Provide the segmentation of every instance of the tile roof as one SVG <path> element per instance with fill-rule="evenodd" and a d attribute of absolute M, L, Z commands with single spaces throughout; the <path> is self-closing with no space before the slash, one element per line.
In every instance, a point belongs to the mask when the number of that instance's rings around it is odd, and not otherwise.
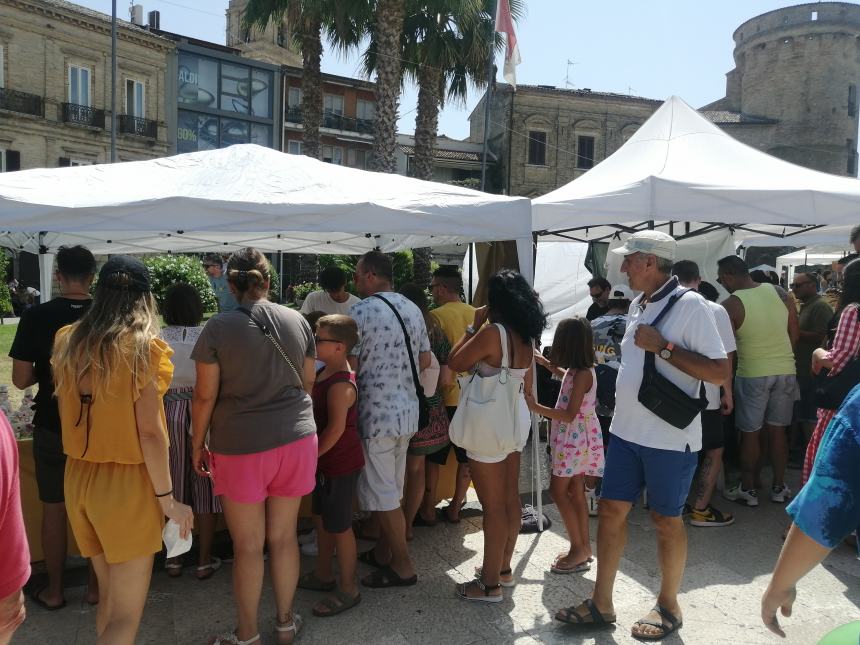
<path fill-rule="evenodd" d="M 778 120 L 765 117 L 752 116 L 737 112 L 726 110 L 701 110 L 700 113 L 707 119 L 713 123 L 719 125 L 730 124 L 753 125 L 758 125 L 777 124 Z"/>
<path fill-rule="evenodd" d="M 662 104 L 663 100 L 618 93 L 593 91 L 588 88 L 560 88 L 549 85 L 539 85 L 517 84 L 517 91 L 523 90 L 547 93 L 553 93 L 569 95 L 574 95 L 586 98 L 609 99 L 636 102 L 643 102 L 652 103 L 656 105 Z M 501 90 L 512 90 L 510 85 L 499 83 L 497 88 Z"/>
<path fill-rule="evenodd" d="M 481 162 L 481 153 L 474 152 L 462 151 L 436 148 L 434 152 L 434 157 L 440 159 L 455 161 Z M 408 156 L 415 155 L 415 146 L 401 145 L 399 147 L 402 152 Z M 492 153 L 488 153 L 488 160 L 494 159 Z"/>

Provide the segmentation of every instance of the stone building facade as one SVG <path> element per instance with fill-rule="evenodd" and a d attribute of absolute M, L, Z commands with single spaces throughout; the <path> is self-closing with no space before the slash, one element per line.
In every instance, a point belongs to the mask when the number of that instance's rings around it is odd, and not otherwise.
<path fill-rule="evenodd" d="M 703 113 L 739 140 L 777 157 L 800 165 L 835 174 L 857 176 L 858 86 L 860 79 L 860 5 L 841 2 L 819 2 L 793 6 L 769 12 L 753 18 L 739 26 L 733 35 L 735 68 L 727 74 L 726 97 L 702 108 Z"/>
<path fill-rule="evenodd" d="M 645 98 L 581 90 L 561 89 L 550 86 L 518 85 L 515 93 L 510 85 L 498 85 L 491 98 L 489 148 L 498 161 L 490 174 L 491 190 L 511 195 L 536 197 L 572 181 L 617 150 L 663 102 Z M 485 99 L 481 99 L 470 116 L 470 141 L 483 142 Z"/>
<path fill-rule="evenodd" d="M 814 169 L 838 175 L 858 176 L 857 158 L 860 69 L 860 5 L 841 2 L 815 2 L 784 8 L 757 16 L 740 25 L 734 33 L 736 67 L 727 74 L 726 96 L 700 109 L 703 115 L 739 140 L 773 156 Z M 489 148 L 498 158 L 498 169 L 492 174 L 496 188 L 512 195 L 538 196 L 568 183 L 619 148 L 659 105 L 662 101 L 606 93 L 541 86 L 518 85 L 516 93 L 508 85 L 499 85 L 492 97 Z M 484 104 L 482 100 L 470 115 L 470 141 L 483 141 Z"/>
<path fill-rule="evenodd" d="M 110 162 L 111 46 L 111 20 L 109 16 L 60 0 L 0 0 L 0 171 Z M 122 161 L 156 158 L 169 154 L 173 148 L 168 133 L 173 112 L 166 106 L 168 60 L 174 55 L 174 43 L 129 22 L 118 20 L 117 129 L 117 160 Z"/>
<path fill-rule="evenodd" d="M 276 23 L 271 23 L 263 30 L 245 28 L 242 24 L 242 19 L 248 0 L 230 0 L 226 13 L 226 46 L 237 49 L 244 56 L 274 65 L 302 66 L 302 58 L 291 41 L 292 36 L 286 17 Z"/>

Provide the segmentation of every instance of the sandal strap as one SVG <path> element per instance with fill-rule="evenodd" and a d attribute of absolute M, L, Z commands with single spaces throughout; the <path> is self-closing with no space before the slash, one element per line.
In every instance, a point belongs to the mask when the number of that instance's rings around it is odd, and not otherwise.
<path fill-rule="evenodd" d="M 491 591 L 502 588 L 500 583 L 493 585 L 485 585 L 480 578 L 476 578 L 474 581 L 482 592 L 483 592 L 485 596 L 489 596 Z"/>
<path fill-rule="evenodd" d="M 275 630 L 280 633 L 294 632 L 297 635 L 302 623 L 301 616 L 292 612 L 290 621 L 287 623 L 280 623 L 276 618 L 275 625 Z"/>
<path fill-rule="evenodd" d="M 592 619 L 595 623 L 601 624 L 606 622 L 606 621 L 602 614 L 598 609 L 591 598 L 587 598 L 584 602 L 585 605 L 591 615 Z"/>
<path fill-rule="evenodd" d="M 669 624 L 670 631 L 674 630 L 682 621 L 666 609 L 658 604 L 652 609 L 657 612 L 662 618 L 666 620 Z M 661 624 L 662 627 L 666 627 L 665 625 Z"/>

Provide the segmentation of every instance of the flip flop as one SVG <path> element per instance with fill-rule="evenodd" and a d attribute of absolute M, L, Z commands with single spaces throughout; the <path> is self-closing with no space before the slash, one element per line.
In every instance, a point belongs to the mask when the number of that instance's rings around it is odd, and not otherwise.
<path fill-rule="evenodd" d="M 358 554 L 357 558 L 359 562 L 378 568 L 383 568 L 388 566 L 388 564 L 378 561 L 375 555 L 375 549 L 370 550 Z"/>
<path fill-rule="evenodd" d="M 222 567 L 222 560 L 216 557 L 212 557 L 209 564 L 197 566 L 196 569 L 196 578 L 201 581 L 211 578 L 214 573 Z"/>
<path fill-rule="evenodd" d="M 297 586 L 302 589 L 323 592 L 333 591 L 336 587 L 336 583 L 334 580 L 328 581 L 324 581 L 317 577 L 315 570 L 299 578 Z"/>
<path fill-rule="evenodd" d="M 576 564 L 572 567 L 566 567 L 560 566 L 556 563 L 551 566 L 550 571 L 556 574 L 569 574 L 589 571 L 591 569 L 591 565 L 588 560 Z"/>
<path fill-rule="evenodd" d="M 181 577 L 183 567 L 183 563 L 179 562 L 165 562 L 165 569 L 169 577 L 176 578 Z"/>
<path fill-rule="evenodd" d="M 45 585 L 35 589 L 29 594 L 29 598 L 45 610 L 50 611 L 55 611 L 64 608 L 67 604 L 65 599 L 58 605 L 53 606 L 49 604 L 39 596 L 49 587 Z"/>
<path fill-rule="evenodd" d="M 455 520 L 451 519 L 448 514 L 448 509 L 451 508 L 452 504 L 448 504 L 440 510 L 441 516 L 446 523 L 453 524 L 459 524 L 461 518 L 459 517 Z M 461 511 L 464 505 L 461 505 L 460 509 Z"/>
<path fill-rule="evenodd" d="M 414 586 L 418 579 L 417 574 L 407 578 L 402 577 L 398 574 L 389 566 L 384 566 L 361 579 L 361 584 L 370 588 L 379 588 Z"/>
<path fill-rule="evenodd" d="M 570 625 L 586 627 L 597 626 L 604 626 L 616 623 L 616 617 L 614 614 L 607 617 L 602 614 L 594 604 L 592 599 L 588 598 L 581 605 L 560 609 L 555 615 L 555 619 Z M 590 613 L 583 616 L 575 612 L 583 604 Z"/>
<path fill-rule="evenodd" d="M 663 639 L 683 626 L 683 620 L 675 616 L 670 612 L 658 604 L 651 611 L 658 613 L 663 620 L 659 621 L 648 620 L 647 616 L 636 621 L 633 626 L 634 628 L 638 625 L 649 626 L 662 630 L 659 634 L 638 634 L 631 630 L 631 635 L 638 640 L 649 641 L 655 641 Z"/>
<path fill-rule="evenodd" d="M 330 617 L 344 612 L 356 606 L 360 602 L 361 598 L 360 593 L 352 596 L 342 591 L 338 590 L 333 596 L 325 597 L 319 602 L 330 611 L 324 612 L 320 612 L 314 607 L 311 612 L 318 617 Z"/>

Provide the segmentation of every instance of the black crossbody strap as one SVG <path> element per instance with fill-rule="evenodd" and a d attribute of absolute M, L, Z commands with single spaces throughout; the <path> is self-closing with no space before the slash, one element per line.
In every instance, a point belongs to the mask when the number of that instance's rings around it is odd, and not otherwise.
<path fill-rule="evenodd" d="M 415 385 L 416 393 L 420 396 L 424 391 L 419 392 L 420 383 L 412 350 L 410 337 L 404 322 L 400 314 L 394 306 L 385 298 L 378 294 L 373 294 L 372 296 L 384 302 L 394 313 L 402 329 L 405 339 L 406 346 L 410 362 L 413 379 Z"/>
<path fill-rule="evenodd" d="M 248 316 L 252 322 L 256 325 L 275 347 L 284 359 L 298 379 L 300 384 L 295 387 L 303 390 L 304 381 L 299 371 L 295 366 L 279 342 L 274 337 L 268 326 L 255 319 L 249 309 L 242 307 L 235 309 L 241 312 Z"/>
<path fill-rule="evenodd" d="M 686 289 L 672 295 L 666 305 L 650 324 L 656 328 L 657 323 L 661 321 L 678 300 L 679 300 L 688 292 L 693 289 Z M 646 351 L 645 354 L 645 364 L 644 368 L 646 373 L 652 372 L 656 371 L 655 357 L 655 353 Z M 700 380 L 700 398 L 705 398 L 705 391 L 704 382 Z"/>

